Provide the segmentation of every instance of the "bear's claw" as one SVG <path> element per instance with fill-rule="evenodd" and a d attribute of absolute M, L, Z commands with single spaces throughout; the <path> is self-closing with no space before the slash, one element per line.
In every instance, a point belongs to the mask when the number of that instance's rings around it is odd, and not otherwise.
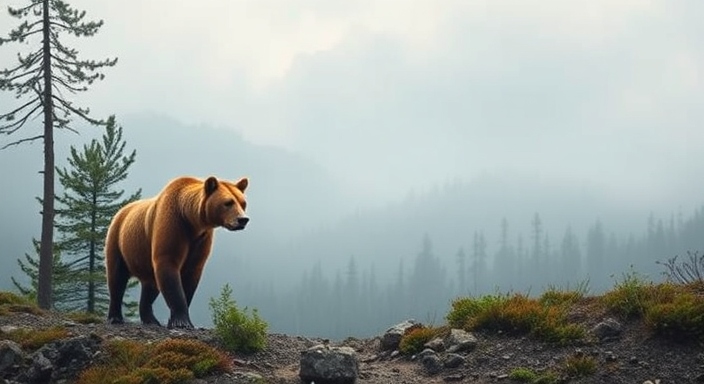
<path fill-rule="evenodd" d="M 109 317 L 107 320 L 107 324 L 113 324 L 111 325 L 118 324 L 124 324 L 124 319 L 121 317 Z"/>
<path fill-rule="evenodd" d="M 186 317 L 171 317 L 169 320 L 167 327 L 170 329 L 176 328 L 185 329 L 193 329 L 195 328 L 191 321 Z"/>

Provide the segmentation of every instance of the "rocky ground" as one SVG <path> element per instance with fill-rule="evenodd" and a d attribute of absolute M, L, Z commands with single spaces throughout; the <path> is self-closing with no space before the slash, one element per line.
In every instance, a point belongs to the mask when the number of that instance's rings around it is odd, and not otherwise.
<path fill-rule="evenodd" d="M 521 367 L 540 372 L 559 369 L 570 356 L 592 356 L 597 363 L 596 373 L 582 378 L 571 378 L 562 373 L 562 382 L 577 383 L 648 383 L 671 384 L 704 383 L 704 347 L 697 343 L 675 343 L 650 336 L 639 322 L 625 322 L 619 336 L 600 341 L 594 339 L 573 345 L 562 346 L 541 342 L 529 337 L 515 337 L 498 334 L 476 333 L 477 345 L 473 350 L 459 353 L 463 361 L 457 368 L 444 368 L 434 374 L 429 374 L 419 358 L 407 357 L 391 351 L 380 351 L 380 337 L 365 339 L 349 339 L 338 342 L 330 342 L 331 346 L 350 346 L 356 351 L 359 362 L 359 384 L 400 384 L 457 382 L 476 383 L 514 382 L 508 376 L 513 369 Z M 236 369 L 232 373 L 197 380 L 200 384 L 217 383 L 260 383 L 285 384 L 302 383 L 298 376 L 301 352 L 324 341 L 319 339 L 270 333 L 267 348 L 263 351 L 249 355 L 231 355 Z M 0 331 L 16 327 L 37 328 L 61 325 L 69 329 L 72 337 L 85 336 L 98 341 L 119 337 L 146 341 L 177 337 L 196 338 L 212 344 L 218 344 L 211 331 L 206 329 L 183 331 L 134 324 L 115 326 L 100 324 L 77 324 L 55 313 L 35 315 L 24 312 L 0 316 Z M 605 313 L 576 313 L 572 315 L 589 329 L 606 319 Z M 445 352 L 437 354 L 443 358 Z"/>

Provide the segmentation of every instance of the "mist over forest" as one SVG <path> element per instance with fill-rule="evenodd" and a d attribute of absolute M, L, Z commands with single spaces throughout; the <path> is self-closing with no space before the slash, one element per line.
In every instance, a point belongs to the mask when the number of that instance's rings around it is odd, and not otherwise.
<path fill-rule="evenodd" d="M 207 0 L 174 4 L 164 13 L 161 0 L 144 0 L 125 8 L 123 3 L 71 0 L 71 5 L 106 24 L 91 38 L 61 37 L 87 59 L 120 58 L 89 91 L 66 96 L 99 119 L 115 114 L 128 150 L 138 152 L 127 179 L 118 186 L 130 194 L 141 187 L 143 198 L 157 194 L 170 179 L 182 175 L 248 178 L 248 229 L 235 233 L 217 230 L 212 253 L 192 305 L 191 316 L 196 326 L 211 326 L 208 300 L 229 283 L 239 305 L 258 309 L 273 331 L 334 338 L 373 335 L 408 317 L 440 324 L 452 300 L 458 296 L 513 291 L 537 294 L 550 285 L 588 288 L 594 294 L 610 287 L 625 273 L 638 273 L 656 281 L 664 278 L 659 261 L 704 250 L 704 107 L 704 4 L 701 0 L 630 2 L 599 0 L 568 2 L 554 0 L 445 2 L 419 0 L 401 10 L 395 2 L 326 1 L 234 2 Z M 23 278 L 16 260 L 33 251 L 32 238 L 39 238 L 42 148 L 39 142 L 0 150 L 0 289 L 14 289 L 10 277 Z M 80 147 L 103 134 L 100 128 L 76 124 L 79 134 L 57 130 L 55 137 L 56 166 L 63 168 L 71 145 Z M 0 69 L 14 64 L 18 54 L 34 49 L 30 44 L 0 46 Z M 0 145 L 41 134 L 41 121 L 34 119 L 16 134 L 0 137 Z M 9 92 L 1 92 L 0 113 L 22 104 Z M 8 33 L 17 20 L 0 11 L 0 34 Z M 157 317 L 164 320 L 168 314 L 162 298 L 156 301 Z"/>
<path fill-rule="evenodd" d="M 642 206 L 615 201 L 589 185 L 515 175 L 485 174 L 467 182 L 449 180 L 388 204 L 366 204 L 344 189 L 344 183 L 315 161 L 289 151 L 251 144 L 232 131 L 205 126 L 189 126 L 157 114 L 137 114 L 121 120 L 127 147 L 137 149 L 137 159 L 121 188 L 129 192 L 141 187 L 145 197 L 156 194 L 170 178 L 183 174 L 231 178 L 249 175 L 248 212 L 252 220 L 245 232 L 217 231 L 214 249 L 192 307 L 193 321 L 199 326 L 211 326 L 207 300 L 218 295 L 224 284 L 231 284 L 238 304 L 258 309 L 273 331 L 336 338 L 373 335 L 405 317 L 441 324 L 451 301 L 458 296 L 517 291 L 538 294 L 548 286 L 573 287 L 587 285 L 591 293 L 599 293 L 627 273 L 635 271 L 656 281 L 662 279 L 663 267 L 656 262 L 703 248 L 704 211 L 696 205 Z M 13 174 L 36 175 L 15 180 L 0 208 L 0 216 L 14 219 L 1 235 L 5 258 L 0 289 L 13 289 L 9 277 L 23 278 L 14 260 L 30 250 L 32 236 L 37 237 L 40 209 L 33 196 L 40 190 L 39 157 L 35 147 L 5 151 L 1 154 L 15 167 L 1 167 L 0 176 L 7 180 Z M 67 146 L 83 142 L 101 131 L 86 127 L 83 136 L 63 132 L 57 142 L 59 165 L 63 167 Z M 157 300 L 158 316 L 168 316 L 162 299 Z"/>

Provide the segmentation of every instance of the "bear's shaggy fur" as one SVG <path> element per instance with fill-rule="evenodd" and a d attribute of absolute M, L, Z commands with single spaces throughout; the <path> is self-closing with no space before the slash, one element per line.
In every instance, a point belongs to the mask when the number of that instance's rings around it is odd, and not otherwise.
<path fill-rule="evenodd" d="M 245 214 L 246 204 L 244 192 L 248 185 L 248 178 L 242 178 L 234 183 L 210 177 L 205 180 L 189 177 L 181 177 L 171 180 L 156 197 L 133 202 L 120 209 L 114 217 L 108 231 L 105 244 L 105 254 L 107 277 L 110 300 L 108 316 L 108 322 L 114 324 L 123 322 L 122 308 L 123 298 L 129 278 L 135 276 L 141 282 L 141 295 L 139 305 L 139 315 L 143 324 L 160 324 L 153 314 L 152 304 L 161 292 L 170 310 L 168 328 L 193 328 L 189 313 L 189 307 L 211 249 L 214 229 L 220 226 L 232 231 L 244 229 L 249 219 Z"/>

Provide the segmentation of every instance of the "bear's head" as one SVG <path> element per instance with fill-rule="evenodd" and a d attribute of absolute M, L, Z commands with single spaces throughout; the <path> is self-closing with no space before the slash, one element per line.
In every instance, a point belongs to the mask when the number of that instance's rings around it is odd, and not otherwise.
<path fill-rule="evenodd" d="M 221 226 L 231 231 L 241 230 L 245 228 L 249 220 L 245 212 L 246 208 L 246 202 L 244 192 L 248 185 L 248 179 L 244 177 L 234 183 L 227 181 L 219 180 L 214 177 L 210 177 L 204 181 L 205 195 L 206 197 L 204 211 L 206 221 L 216 226 Z"/>

